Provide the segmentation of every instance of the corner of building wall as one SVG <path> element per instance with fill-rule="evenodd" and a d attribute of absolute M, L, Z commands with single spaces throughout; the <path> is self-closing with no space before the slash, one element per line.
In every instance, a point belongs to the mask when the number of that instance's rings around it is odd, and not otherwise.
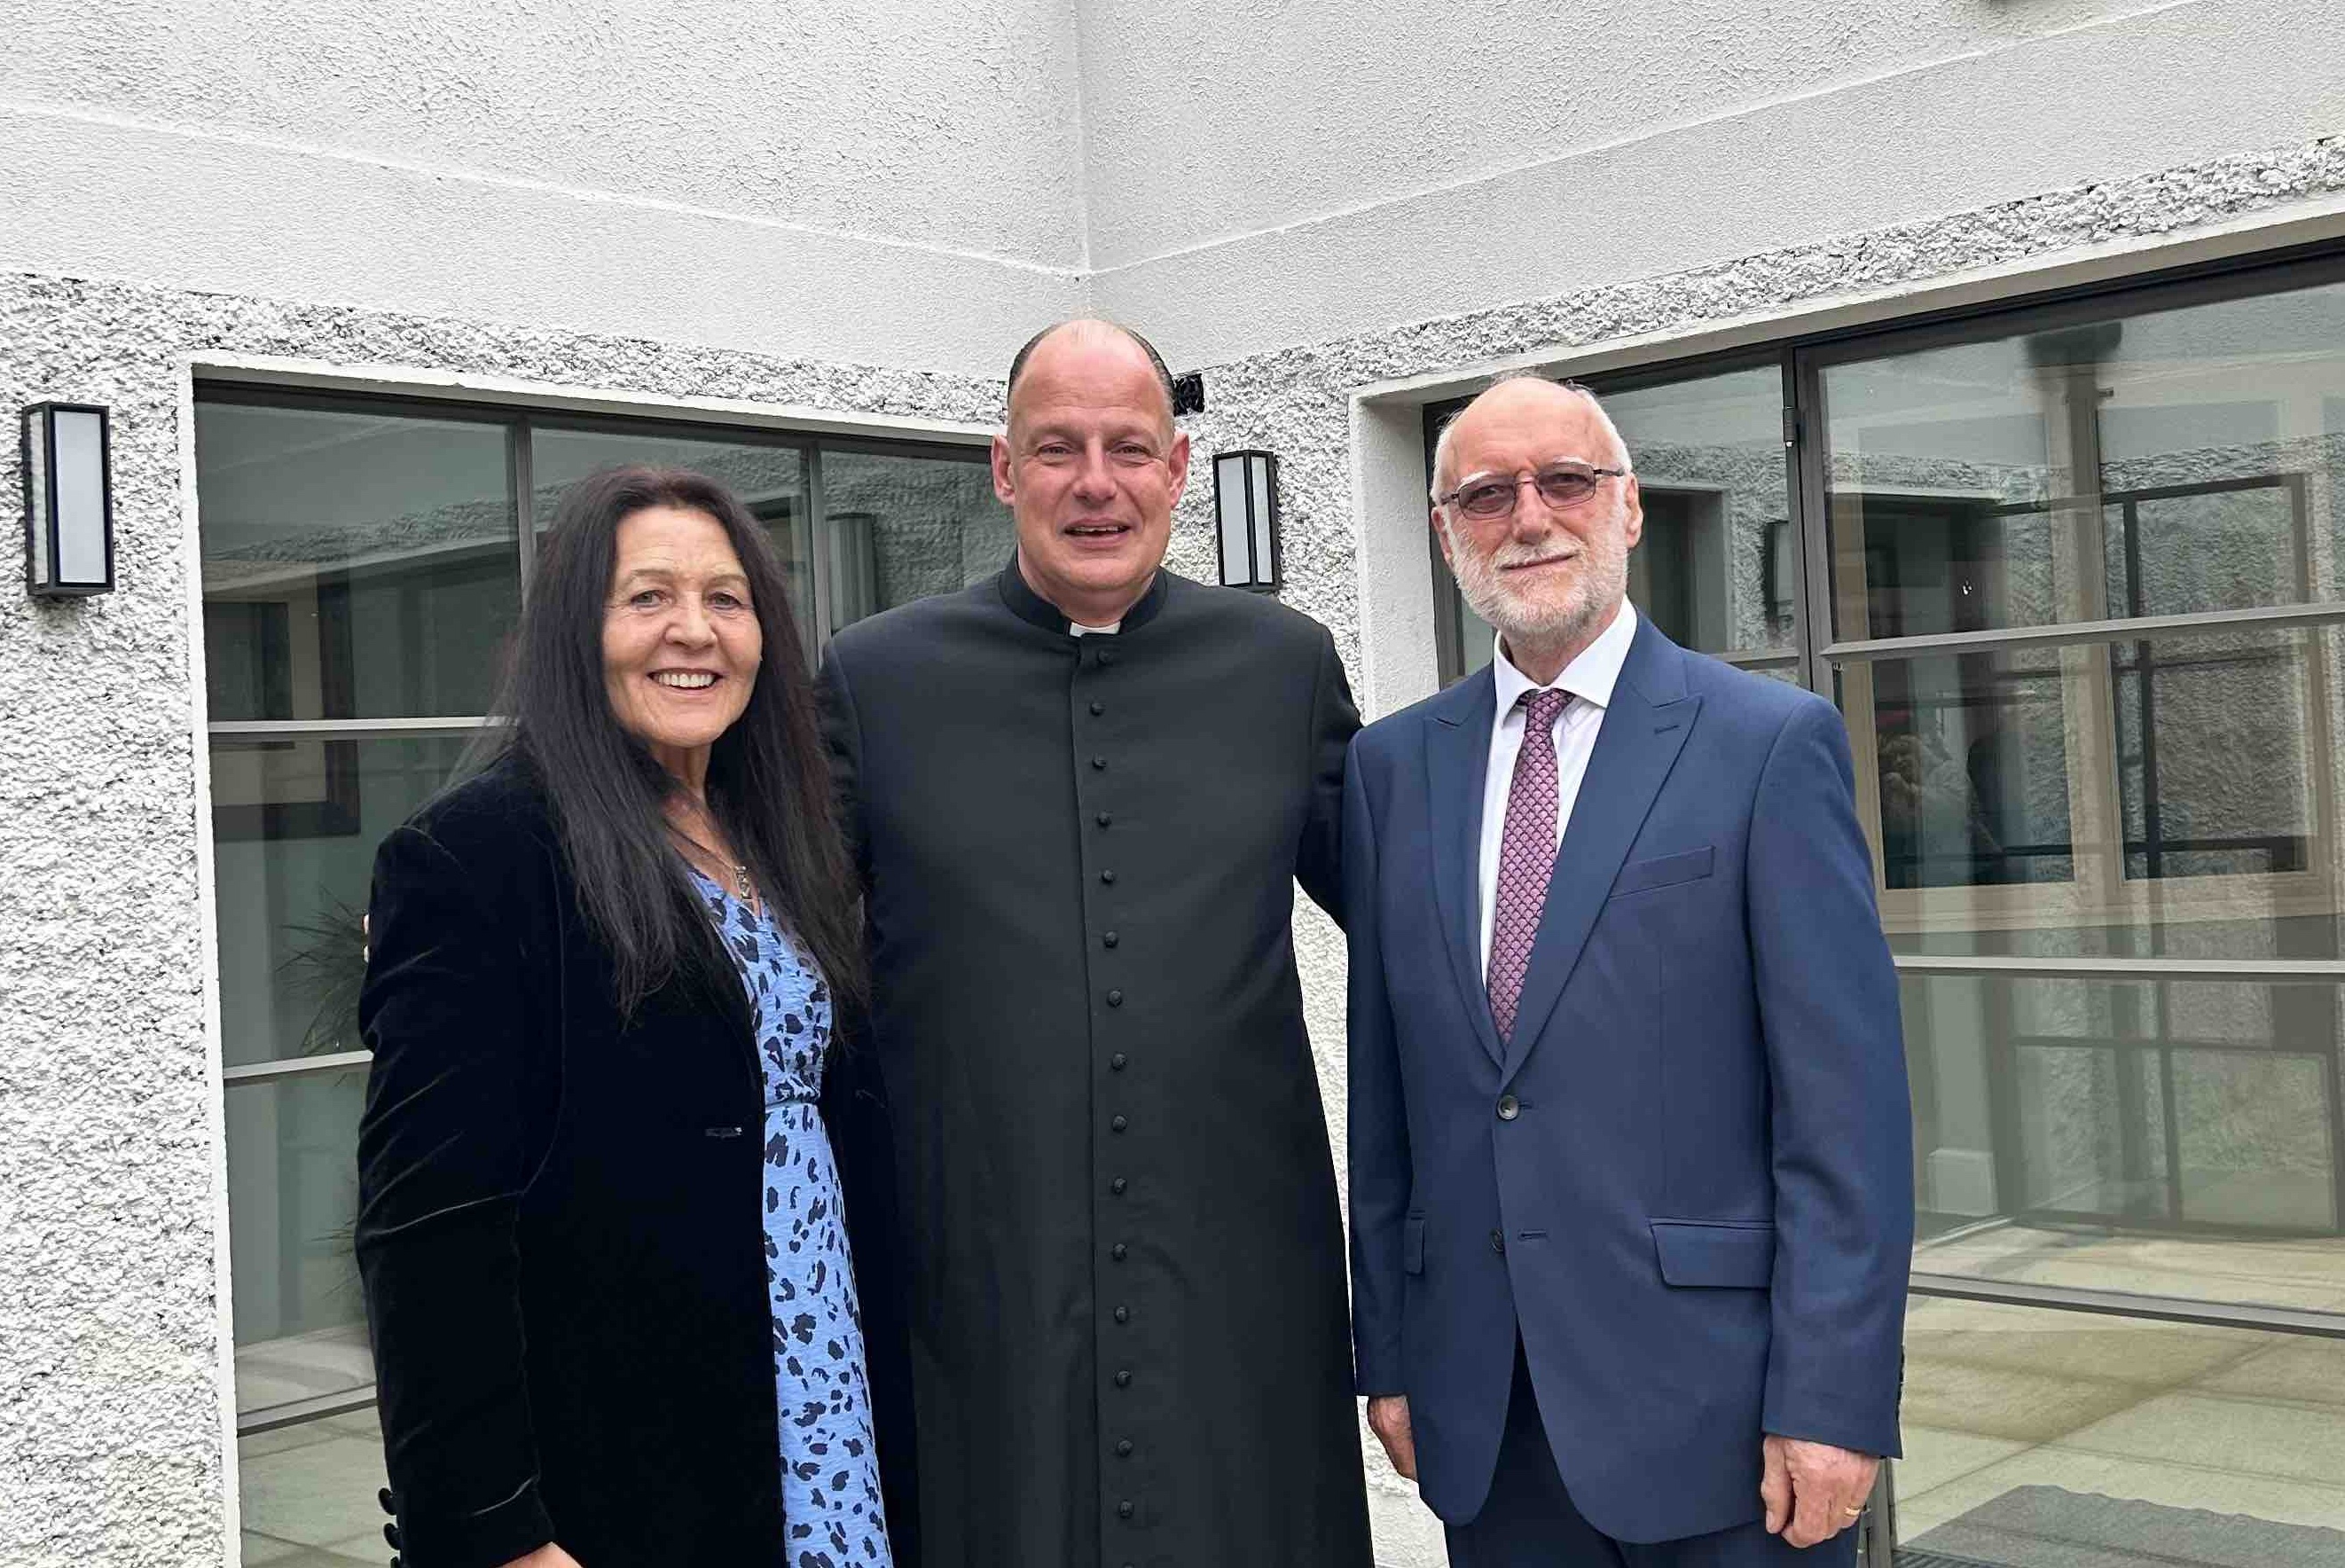
<path fill-rule="evenodd" d="M 234 1308 L 225 1096 L 222 1091 L 225 1055 L 218 972 L 218 923 L 210 773 L 203 760 L 208 756 L 206 650 L 202 629 L 204 589 L 198 501 L 193 359 L 184 358 L 176 369 L 185 614 L 188 618 L 188 719 L 194 757 L 192 805 L 198 897 L 197 917 L 207 1094 L 206 1138 L 210 1173 L 211 1236 L 218 1362 L 216 1384 L 219 1418 L 222 1563 L 235 1568 L 241 1560 L 241 1498 L 235 1366 Z"/>
<path fill-rule="evenodd" d="M 1354 565 L 1357 592 L 1364 717 L 1380 717 L 1431 694 L 1439 685 L 1432 575 L 1425 532 L 1423 410 L 1417 403 L 1354 395 L 1350 405 Z"/>

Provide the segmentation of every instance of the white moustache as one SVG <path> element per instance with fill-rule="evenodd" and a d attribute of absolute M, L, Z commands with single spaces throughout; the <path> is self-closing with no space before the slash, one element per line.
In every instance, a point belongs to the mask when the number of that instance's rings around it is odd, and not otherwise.
<path fill-rule="evenodd" d="M 1551 546 L 1539 547 L 1512 544 L 1499 547 L 1487 557 L 1492 568 L 1499 570 L 1574 559 L 1582 552 L 1575 549 L 1558 550 Z"/>

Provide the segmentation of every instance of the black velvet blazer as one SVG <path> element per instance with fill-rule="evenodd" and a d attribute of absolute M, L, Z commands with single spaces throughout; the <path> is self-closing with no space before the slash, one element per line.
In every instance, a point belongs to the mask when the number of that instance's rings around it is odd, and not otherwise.
<path fill-rule="evenodd" d="M 360 1210 L 355 1237 L 376 1354 L 381 1412 L 401 1553 L 408 1568 L 489 1568 L 554 1541 L 590 1568 L 787 1563 L 762 1212 L 763 1087 L 747 1000 L 737 983 L 678 978 L 623 1020 L 614 1004 L 610 956 L 582 915 L 543 794 L 511 758 L 431 804 L 383 842 L 376 861 L 361 1029 L 374 1054 L 359 1139 Z M 899 1562 L 916 1563 L 909 1389 L 886 1107 L 868 1053 L 849 1038 L 830 1062 L 822 1108 L 838 1158 L 864 1316 L 886 1505 Z"/>

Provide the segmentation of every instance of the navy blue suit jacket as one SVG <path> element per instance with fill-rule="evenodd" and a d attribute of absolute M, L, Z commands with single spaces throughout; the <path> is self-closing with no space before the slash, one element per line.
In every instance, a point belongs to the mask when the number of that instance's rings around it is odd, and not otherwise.
<path fill-rule="evenodd" d="M 1761 1433 L 1811 1439 L 1876 1454 L 1896 1453 L 1902 1325 L 1913 1222 L 1911 1132 L 1895 979 L 1880 925 L 1842 720 L 1817 695 L 1685 652 L 1641 618 L 1558 851 L 1511 1039 L 1495 1033 L 1480 963 L 1477 879 L 1495 686 L 1487 670 L 1360 733 L 1350 754 L 1343 845 L 1350 948 L 1349 1162 L 1359 1391 L 1409 1396 L 1422 1496 L 1447 1521 L 1472 1519 L 1490 1487 L 1519 1331 L 1560 1474 L 1586 1518 L 1616 1539 L 1647 1543 L 1722 1530 L 1759 1517 Z"/>

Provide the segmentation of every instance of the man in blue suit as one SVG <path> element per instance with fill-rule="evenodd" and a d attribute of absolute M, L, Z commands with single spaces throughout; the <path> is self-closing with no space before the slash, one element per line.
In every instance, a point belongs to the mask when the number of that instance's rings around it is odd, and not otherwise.
<path fill-rule="evenodd" d="M 1350 1185 L 1357 1375 L 1373 1430 L 1447 1526 L 1456 1568 L 1569 1564 L 1678 1568 L 1853 1562 L 1855 1521 L 1883 1456 L 1896 1453 L 1902 1324 L 1913 1216 L 1909 1112 L 1894 976 L 1879 923 L 1842 722 L 1819 696 L 1681 651 L 1626 602 L 1627 557 L 1642 531 L 1637 483 L 1617 430 L 1585 389 L 1520 378 L 1490 388 L 1445 431 L 1436 455 L 1434 523 L 1466 599 L 1500 633 L 1492 667 L 1360 733 L 1349 758 L 1343 858 L 1350 945 Z"/>

